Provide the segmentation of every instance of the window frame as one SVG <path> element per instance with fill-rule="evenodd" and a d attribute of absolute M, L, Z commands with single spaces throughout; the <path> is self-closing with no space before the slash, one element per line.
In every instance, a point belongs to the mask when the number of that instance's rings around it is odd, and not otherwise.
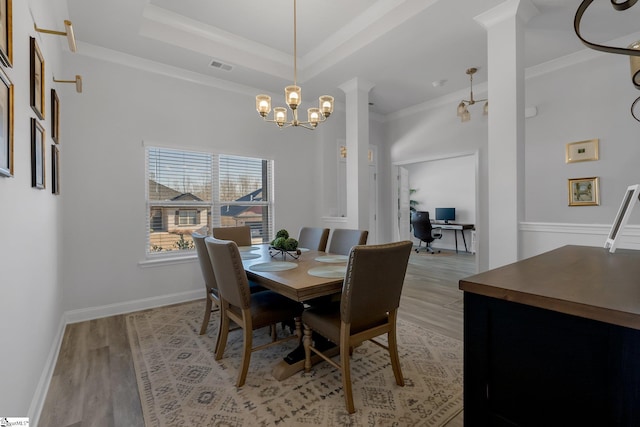
<path fill-rule="evenodd" d="M 144 144 L 145 172 L 145 215 L 146 219 L 145 246 L 144 250 L 146 263 L 152 264 L 159 261 L 192 258 L 196 256 L 195 249 L 174 249 L 155 252 L 151 248 L 151 236 L 153 232 L 151 227 L 156 216 L 152 217 L 154 208 L 174 210 L 175 227 L 183 227 L 187 228 L 197 226 L 210 228 L 222 226 L 222 216 L 221 211 L 224 206 L 259 206 L 266 209 L 267 236 L 262 237 L 263 241 L 268 241 L 273 229 L 275 208 L 272 195 L 275 183 L 274 175 L 273 160 L 256 157 L 222 153 L 204 150 L 152 144 Z M 181 200 L 150 200 L 150 159 L 150 150 L 164 150 L 193 153 L 211 156 L 211 201 Z M 229 156 L 244 159 L 261 160 L 262 164 L 264 177 L 262 193 L 267 200 L 251 201 L 220 201 L 220 157 Z M 196 224 L 182 224 L 179 212 L 189 210 L 200 212 L 207 211 L 207 217 L 204 221 L 196 216 Z M 164 223 L 164 219 L 160 213 L 160 221 Z"/>

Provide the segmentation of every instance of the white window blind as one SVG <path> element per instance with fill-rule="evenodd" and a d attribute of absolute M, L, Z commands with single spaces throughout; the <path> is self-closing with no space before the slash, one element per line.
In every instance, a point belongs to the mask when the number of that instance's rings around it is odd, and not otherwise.
<path fill-rule="evenodd" d="M 196 232 L 207 235 L 211 235 L 211 227 L 246 225 L 251 226 L 254 243 L 269 242 L 272 228 L 271 208 L 272 170 L 269 160 L 163 148 L 147 147 L 147 205 L 148 209 L 147 234 L 147 254 L 152 256 L 169 252 L 194 250 L 191 233 Z"/>

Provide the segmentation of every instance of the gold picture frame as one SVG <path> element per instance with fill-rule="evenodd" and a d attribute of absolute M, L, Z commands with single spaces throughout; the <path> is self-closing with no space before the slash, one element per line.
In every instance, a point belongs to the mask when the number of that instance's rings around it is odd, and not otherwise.
<path fill-rule="evenodd" d="M 592 139 L 590 140 L 580 141 L 566 144 L 566 163 L 569 163 L 599 160 L 599 139 Z"/>
<path fill-rule="evenodd" d="M 12 67 L 13 55 L 13 43 L 12 45 L 13 37 L 12 14 L 12 0 L 0 0 L 0 62 L 7 67 Z"/>
<path fill-rule="evenodd" d="M 599 195 L 599 177 L 588 177 L 586 178 L 576 178 L 568 180 L 568 201 L 569 206 L 597 206 L 600 204 Z"/>
<path fill-rule="evenodd" d="M 51 89 L 51 136 L 53 140 L 56 144 L 59 144 L 60 112 L 60 104 L 59 99 L 57 93 L 55 89 Z"/>
<path fill-rule="evenodd" d="M 59 147 L 55 144 L 51 146 L 51 184 L 52 194 L 56 195 L 60 195 L 60 166 L 59 162 L 60 154 Z"/>
<path fill-rule="evenodd" d="M 45 61 L 34 37 L 30 37 L 30 105 L 40 120 L 45 118 L 45 83 L 44 79 L 45 73 Z"/>
<path fill-rule="evenodd" d="M 0 176 L 8 177 L 13 176 L 14 170 L 14 127 L 13 118 L 14 110 L 14 86 L 2 69 L 0 69 Z"/>
<path fill-rule="evenodd" d="M 31 118 L 31 149 L 32 183 L 32 187 L 39 189 L 45 189 L 46 185 L 45 172 L 45 130 L 36 118 Z"/>

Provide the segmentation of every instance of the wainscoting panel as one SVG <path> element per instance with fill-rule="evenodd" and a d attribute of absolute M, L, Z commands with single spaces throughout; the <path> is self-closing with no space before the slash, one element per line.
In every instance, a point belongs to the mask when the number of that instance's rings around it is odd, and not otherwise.
<path fill-rule="evenodd" d="M 598 224 L 543 223 L 523 222 L 520 225 L 520 239 L 521 258 L 527 258 L 566 245 L 573 245 L 603 247 L 612 225 Z M 621 249 L 629 249 L 640 250 L 640 225 L 627 225 L 623 231 L 620 242 L 617 247 Z"/>

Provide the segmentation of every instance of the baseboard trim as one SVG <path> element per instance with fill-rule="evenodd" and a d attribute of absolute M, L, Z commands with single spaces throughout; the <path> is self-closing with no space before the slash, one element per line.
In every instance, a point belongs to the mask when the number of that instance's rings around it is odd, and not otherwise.
<path fill-rule="evenodd" d="M 203 289 L 154 297 L 84 309 L 68 311 L 62 314 L 56 335 L 31 404 L 29 410 L 28 416 L 32 425 L 38 425 L 39 419 L 54 372 L 66 327 L 69 324 L 116 315 L 125 314 L 137 311 L 184 302 L 191 301 L 204 298 Z"/>
<path fill-rule="evenodd" d="M 65 312 L 65 324 L 70 324 L 90 320 L 116 315 L 124 314 L 151 308 L 200 299 L 205 297 L 203 290 L 195 290 L 185 292 L 172 294 L 113 304 L 69 311 Z"/>
<path fill-rule="evenodd" d="M 66 326 L 64 313 L 61 317 L 56 335 L 54 341 L 54 345 L 51 346 L 46 362 L 31 403 L 28 414 L 31 425 L 38 426 L 39 419 L 53 375 L 64 334 Z"/>

